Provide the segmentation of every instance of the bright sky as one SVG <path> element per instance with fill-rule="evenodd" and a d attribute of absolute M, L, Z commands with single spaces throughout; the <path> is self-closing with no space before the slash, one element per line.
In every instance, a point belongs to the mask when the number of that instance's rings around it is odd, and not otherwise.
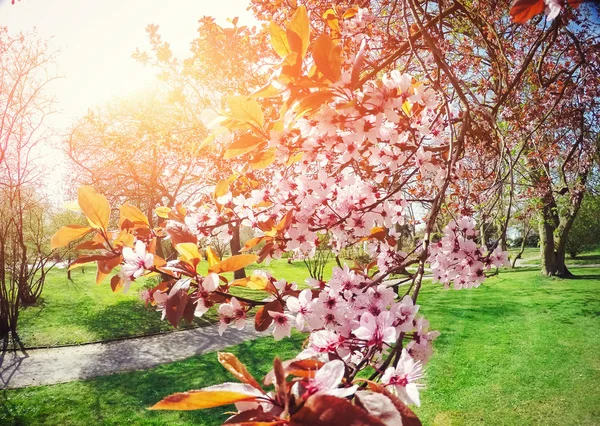
<path fill-rule="evenodd" d="M 60 129 L 66 128 L 73 119 L 86 113 L 88 107 L 104 103 L 114 97 L 125 97 L 146 87 L 151 87 L 156 81 L 155 72 L 136 63 L 130 56 L 136 47 L 146 51 L 147 45 L 145 27 L 150 23 L 159 25 L 163 40 L 169 42 L 175 54 L 185 54 L 192 39 L 197 35 L 198 19 L 205 15 L 214 16 L 219 24 L 225 24 L 227 18 L 240 17 L 240 25 L 254 25 L 254 20 L 246 10 L 249 0 L 101 0 L 21 0 L 12 5 L 10 0 L 0 0 L 0 26 L 7 26 L 11 34 L 35 28 L 44 39 L 52 38 L 52 46 L 60 50 L 58 61 L 60 73 L 64 78 L 53 83 L 52 90 L 58 101 L 57 108 L 58 112 L 50 121 L 51 125 Z M 65 162 L 56 151 L 47 151 L 51 153 L 45 162 L 55 171 L 50 181 L 58 184 L 57 174 L 64 175 L 61 164 Z M 62 185 L 51 189 L 62 193 Z"/>

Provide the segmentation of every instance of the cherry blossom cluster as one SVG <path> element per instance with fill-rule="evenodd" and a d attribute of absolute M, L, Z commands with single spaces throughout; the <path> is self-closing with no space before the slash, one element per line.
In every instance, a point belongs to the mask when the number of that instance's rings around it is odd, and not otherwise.
<path fill-rule="evenodd" d="M 429 260 L 434 281 L 443 283 L 447 289 L 452 282 L 455 289 L 478 287 L 486 279 L 485 272 L 493 266 L 500 267 L 509 265 L 507 253 L 502 251 L 500 247 L 496 248 L 492 253 L 486 253 L 476 243 L 473 239 L 477 234 L 473 218 L 463 217 L 457 221 L 453 220 L 444 228 L 444 236 L 437 242 L 431 244 Z"/>
<path fill-rule="evenodd" d="M 202 277 L 179 260 L 169 262 L 160 270 L 173 272 L 175 284 L 169 288 L 156 288 L 150 295 L 158 310 L 169 316 L 169 305 L 188 297 L 194 304 L 193 315 L 202 316 L 213 306 L 217 307 L 221 335 L 229 327 L 241 329 L 247 324 L 250 309 L 258 307 L 255 320 L 256 330 L 271 327 L 275 341 L 290 336 L 293 328 L 309 334 L 308 343 L 296 359 L 325 362 L 314 378 L 295 383 L 293 391 L 302 397 L 322 393 L 339 396 L 353 394 L 355 386 L 340 387 L 344 376 L 348 385 L 358 372 L 369 366 L 379 373 L 382 384 L 406 404 L 418 404 L 422 367 L 432 355 L 432 344 L 440 332 L 429 330 L 429 321 L 417 315 L 419 307 L 409 294 L 417 276 L 408 272 L 405 267 L 425 259 L 417 250 L 407 254 L 397 250 L 395 226 L 405 224 L 410 199 L 431 198 L 432 194 L 445 191 L 448 178 L 460 172 L 460 162 L 449 161 L 451 118 L 440 112 L 438 95 L 430 86 L 396 70 L 360 85 L 354 83 L 350 68 L 342 68 L 340 79 L 325 91 L 314 87 L 308 96 L 323 99 L 315 106 L 313 101 L 291 105 L 282 115 L 278 126 L 256 125 L 248 132 L 264 143 L 274 159 L 271 166 L 262 171 L 256 185 L 245 185 L 244 167 L 235 172 L 225 183 L 218 182 L 211 198 L 197 203 L 182 214 L 169 216 L 164 229 L 169 236 L 191 235 L 199 240 L 214 236 L 226 244 L 232 239 L 234 226 L 251 227 L 255 232 L 253 249 L 260 241 L 265 245 L 258 251 L 260 260 L 280 257 L 283 253 L 293 252 L 295 258 L 312 257 L 324 239 L 335 254 L 354 244 L 364 243 L 368 254 L 374 261 L 364 270 L 336 266 L 329 281 L 307 280 L 308 288 L 302 288 L 264 272 L 256 272 L 240 284 L 262 289 L 269 296 L 259 302 L 229 294 L 230 283 L 214 271 Z M 464 218 L 448 225 L 444 238 L 431 246 L 430 262 L 437 280 L 447 284 L 453 280 L 457 288 L 478 286 L 485 278 L 484 270 L 506 260 L 500 251 L 485 256 L 472 239 L 475 235 L 473 220 Z M 366 47 L 370 41 L 361 31 L 370 21 L 369 14 L 360 8 L 353 19 L 343 24 L 341 34 Z M 151 263 L 142 247 L 136 247 L 135 254 L 124 255 L 126 279 L 134 279 Z M 393 274 L 408 276 L 404 284 L 392 284 L 384 279 Z M 285 101 L 292 91 L 287 91 L 282 95 Z"/>
<path fill-rule="evenodd" d="M 406 344 L 399 364 L 386 372 L 390 379 L 386 385 L 408 404 L 419 404 L 418 395 L 415 391 L 416 382 L 420 377 L 420 366 L 428 360 L 432 352 L 431 342 L 440 334 L 436 331 L 430 331 L 428 320 L 416 316 L 420 306 L 414 304 L 409 295 L 398 301 L 393 289 L 382 284 L 371 286 L 373 281 L 347 268 L 335 268 L 331 279 L 327 283 L 307 281 L 319 287 L 303 289 L 297 296 L 284 296 L 285 312 L 267 311 L 273 319 L 273 335 L 276 341 L 290 336 L 292 328 L 311 333 L 306 347 L 296 359 L 315 359 L 325 362 L 332 360 L 342 360 L 347 364 L 380 366 L 382 361 L 389 352 L 400 345 Z M 247 311 L 233 296 L 229 303 L 221 304 L 218 310 L 220 318 L 219 330 L 221 334 L 230 324 L 240 329 L 244 326 Z M 275 287 L 282 291 L 286 287 L 296 291 L 297 285 L 274 280 Z M 276 296 L 272 296 L 268 301 L 275 300 Z"/>
<path fill-rule="evenodd" d="M 279 221 L 288 211 L 293 210 L 293 220 L 284 237 L 276 241 L 270 256 L 276 258 L 286 251 L 293 251 L 300 257 L 313 255 L 320 238 L 328 234 L 332 250 L 337 251 L 368 236 L 374 227 L 392 228 L 397 224 L 403 224 L 406 206 L 405 191 L 410 187 L 420 192 L 429 181 L 436 188 L 441 187 L 447 173 L 442 155 L 448 148 L 448 124 L 436 117 L 437 99 L 435 91 L 422 84 L 415 83 L 410 75 L 394 71 L 384 76 L 381 84 L 366 84 L 362 90 L 339 86 L 331 95 L 331 100 L 310 117 L 293 118 L 290 112 L 285 118 L 289 131 L 270 131 L 269 147 L 275 150 L 276 159 L 268 184 L 245 193 L 235 193 L 234 189 L 216 199 L 218 206 L 203 204 L 189 211 L 184 225 L 200 239 L 209 236 L 216 236 L 226 243 L 231 239 L 232 233 L 228 225 L 232 220 L 257 230 L 260 224 L 270 220 Z M 356 107 L 349 108 L 349 99 L 356 103 Z M 290 164 L 290 158 L 295 156 L 300 159 Z M 342 78 L 350 79 L 346 73 Z"/>

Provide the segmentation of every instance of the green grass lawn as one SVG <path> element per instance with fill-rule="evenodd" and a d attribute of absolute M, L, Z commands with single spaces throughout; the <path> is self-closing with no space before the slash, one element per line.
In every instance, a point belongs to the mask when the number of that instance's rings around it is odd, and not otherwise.
<path fill-rule="evenodd" d="M 142 279 L 133 283 L 127 294 L 112 292 L 108 279 L 101 285 L 95 285 L 95 266 L 87 266 L 84 274 L 80 268 L 72 271 L 72 281 L 67 280 L 66 270 L 54 269 L 49 272 L 42 295 L 37 305 L 23 309 L 20 314 L 18 330 L 19 336 L 26 347 L 74 344 L 169 331 L 174 329 L 165 321 L 161 321 L 160 314 L 151 307 L 146 307 L 139 297 L 139 291 L 151 283 Z M 255 269 L 269 270 L 275 277 L 285 278 L 302 285 L 309 276 L 308 271 L 303 262 L 299 261 L 288 264 L 286 259 L 272 261 L 269 265 L 259 264 L 248 267 L 248 273 Z M 196 327 L 209 324 L 217 320 L 216 310 L 212 309 L 199 319 L 195 319 L 192 324 L 182 324 L 180 328 Z M 232 292 L 241 296 L 261 299 L 265 297 L 265 293 L 237 287 Z M 331 275 L 332 261 L 326 266 L 326 279 Z M 207 266 L 205 262 L 198 267 L 205 272 Z M 233 274 L 226 274 L 231 279 Z"/>
<path fill-rule="evenodd" d="M 416 411 L 426 425 L 600 425 L 600 273 L 600 269 L 579 269 L 574 271 L 581 279 L 567 280 L 542 278 L 534 267 L 502 272 L 477 290 L 445 291 L 436 285 L 426 284 L 421 295 L 422 311 L 442 334 L 435 343 L 435 355 L 426 368 L 426 389 L 422 394 L 422 407 Z M 0 408 L 0 424 L 41 424 L 56 425 L 123 424 L 216 425 L 225 418 L 219 409 L 194 412 L 151 412 L 144 409 L 172 392 L 198 388 L 232 379 L 216 362 L 216 354 L 212 353 L 144 371 L 121 374 L 84 381 L 3 392 Z M 277 343 L 268 337 L 237 346 L 232 349 L 255 375 L 263 375 L 269 370 L 272 357 L 276 354 L 285 359 L 293 356 L 301 345 L 304 336 L 296 335 L 291 339 Z"/>
<path fill-rule="evenodd" d="M 540 251 L 539 247 L 525 247 L 523 254 L 521 256 L 521 260 L 526 263 L 533 259 L 539 259 L 540 255 Z M 515 256 L 520 252 L 520 246 L 515 248 L 509 248 L 508 251 L 510 253 L 511 259 Z"/>
<path fill-rule="evenodd" d="M 585 252 L 580 254 L 574 259 L 567 255 L 565 260 L 567 265 L 596 265 L 600 264 L 600 249 Z M 541 262 L 540 257 L 540 248 L 527 247 L 525 250 L 521 258 L 524 265 L 540 265 Z M 508 251 L 513 257 L 521 250 L 512 248 Z"/>

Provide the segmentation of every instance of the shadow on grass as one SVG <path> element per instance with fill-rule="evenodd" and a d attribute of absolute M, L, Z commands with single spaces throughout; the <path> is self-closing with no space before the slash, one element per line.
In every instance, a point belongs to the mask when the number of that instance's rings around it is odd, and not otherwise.
<path fill-rule="evenodd" d="M 600 274 L 591 274 L 589 275 L 574 275 L 576 276 L 572 279 L 581 280 L 600 280 Z"/>
<path fill-rule="evenodd" d="M 566 259 L 567 264 L 570 262 L 577 262 L 596 263 L 600 263 L 600 254 L 591 254 L 587 255 L 579 255 L 575 258 L 570 258 L 570 257 Z"/>
<path fill-rule="evenodd" d="M 147 408 L 171 394 L 236 380 L 218 363 L 216 352 L 192 357 L 182 361 L 163 365 L 147 370 L 120 374 L 58 385 L 0 392 L 0 424 L 63 424 L 78 425 L 101 424 L 131 424 L 221 425 L 228 416 L 224 412 L 231 411 L 232 406 L 219 407 L 214 409 L 193 411 L 148 411 Z M 283 360 L 292 358 L 300 348 L 305 336 L 295 333 L 291 339 L 286 339 L 274 345 L 271 337 L 246 342 L 225 350 L 235 353 L 259 382 L 271 368 L 273 358 L 278 354 Z M 135 356 L 135 354 L 123 354 L 123 356 Z"/>
<path fill-rule="evenodd" d="M 115 338 L 137 336 L 162 332 L 168 332 L 193 328 L 209 325 L 213 323 L 203 318 L 195 318 L 193 322 L 189 324 L 184 321 L 176 328 L 173 327 L 166 321 L 161 320 L 161 314 L 154 309 L 150 308 L 135 300 L 124 300 L 109 306 L 99 311 L 81 318 L 80 323 L 90 331 L 96 334 L 98 340 L 114 339 Z"/>

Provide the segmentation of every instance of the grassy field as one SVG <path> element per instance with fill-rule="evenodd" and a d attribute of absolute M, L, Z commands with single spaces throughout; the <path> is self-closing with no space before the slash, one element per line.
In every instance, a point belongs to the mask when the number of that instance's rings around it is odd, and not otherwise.
<path fill-rule="evenodd" d="M 503 272 L 478 289 L 459 291 L 444 291 L 438 286 L 426 283 L 421 297 L 422 311 L 442 334 L 435 343 L 435 355 L 426 369 L 426 389 L 422 394 L 422 407 L 416 411 L 427 425 L 600 425 L 600 280 L 600 269 L 577 269 L 578 280 L 547 279 L 540 276 L 535 268 Z M 225 418 L 219 409 L 196 412 L 151 412 L 144 409 L 169 393 L 202 387 L 231 379 L 216 361 L 216 354 L 212 353 L 145 371 L 128 373 L 59 385 L 4 391 L 0 405 L 0 424 L 88 425 L 92 419 L 95 424 L 123 424 L 216 425 Z M 275 344 L 270 337 L 245 343 L 232 349 L 257 376 L 269 370 L 272 357 L 276 354 L 285 359 L 292 357 L 304 338 L 296 334 L 293 338 Z"/>
<path fill-rule="evenodd" d="M 537 258 L 539 262 L 540 253 L 540 249 L 537 247 L 526 247 L 522 255 L 521 254 L 521 259 L 524 263 L 528 263 L 532 260 Z M 511 259 L 515 256 L 520 252 L 520 247 L 516 248 L 509 248 L 508 251 L 510 253 Z"/>
<path fill-rule="evenodd" d="M 580 254 L 574 259 L 567 255 L 566 260 L 566 265 L 596 265 L 600 264 L 600 249 L 585 252 Z M 535 247 L 527 247 L 521 257 L 523 264 L 528 265 L 540 265 L 540 249 Z M 509 253 L 514 256 L 521 250 L 517 248 L 510 248 Z"/>
<path fill-rule="evenodd" d="M 152 286 L 152 282 L 141 280 L 132 284 L 131 288 L 127 294 L 112 292 L 108 280 L 99 286 L 95 284 L 95 266 L 87 266 L 84 274 L 80 268 L 72 271 L 72 282 L 66 279 L 66 270 L 54 269 L 49 272 L 42 296 L 37 305 L 22 310 L 19 320 L 19 336 L 26 347 L 74 344 L 169 331 L 174 329 L 165 321 L 161 321 L 160 316 L 152 307 L 146 307 L 139 297 L 139 292 L 145 286 Z M 247 270 L 260 269 L 268 270 L 275 276 L 302 284 L 309 275 L 303 262 L 294 262 L 290 264 L 284 259 L 273 261 L 268 265 L 253 265 Z M 216 311 L 212 309 L 201 318 L 189 325 L 183 324 L 180 328 L 198 327 L 213 322 L 217 319 Z M 233 292 L 239 295 L 261 299 L 265 297 L 264 293 L 237 287 Z M 333 261 L 326 267 L 326 277 L 330 276 Z M 204 272 L 207 268 L 207 264 L 201 264 L 198 268 Z"/>

